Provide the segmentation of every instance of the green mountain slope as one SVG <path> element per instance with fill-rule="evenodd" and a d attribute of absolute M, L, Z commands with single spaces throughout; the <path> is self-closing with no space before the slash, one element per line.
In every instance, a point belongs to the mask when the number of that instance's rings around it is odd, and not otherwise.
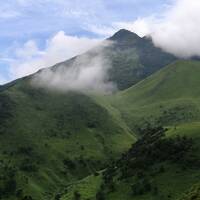
<path fill-rule="evenodd" d="M 148 122 L 155 124 L 167 125 L 170 124 L 178 124 L 184 122 L 195 121 L 200 119 L 200 106 L 199 102 L 200 94 L 200 82 L 199 78 L 200 72 L 200 62 L 196 61 L 177 61 L 142 81 L 130 88 L 117 94 L 115 98 L 111 98 L 112 104 L 121 111 L 123 117 L 127 122 L 132 129 L 137 128 L 137 125 L 141 126 Z"/>
<path fill-rule="evenodd" d="M 2 164 L 0 168 L 2 178 L 0 184 L 0 197 L 6 199 L 18 197 L 22 199 L 48 199 L 54 196 L 54 193 L 61 188 L 92 173 L 97 170 L 104 168 L 107 163 L 116 158 L 123 152 L 128 149 L 135 140 L 133 133 L 124 121 L 119 110 L 110 105 L 103 96 L 90 96 L 75 92 L 61 93 L 39 88 L 35 88 L 29 83 L 32 75 L 15 81 L 0 87 L 0 157 Z M 108 40 L 112 41 L 112 45 L 105 46 L 103 54 L 111 62 L 111 68 L 109 72 L 110 80 L 116 83 L 119 89 L 124 89 L 139 81 L 153 72 L 176 59 L 175 57 L 153 46 L 152 42 L 148 39 L 139 37 L 135 34 L 125 30 L 121 30 Z M 65 62 L 60 63 L 49 69 L 56 71 L 60 66 L 69 67 L 81 56 L 78 56 Z M 99 52 L 94 49 L 85 53 L 88 57 L 98 56 Z"/>
<path fill-rule="evenodd" d="M 107 40 L 114 41 L 114 44 L 108 49 L 107 54 L 112 63 L 112 67 L 109 74 L 112 81 L 116 83 L 119 89 L 125 89 L 129 87 L 150 75 L 169 64 L 173 62 L 176 58 L 172 55 L 164 52 L 159 48 L 155 47 L 153 43 L 150 38 L 145 37 L 141 38 L 137 35 L 129 31 L 122 29 Z"/>
<path fill-rule="evenodd" d="M 198 200 L 200 193 L 199 187 L 200 173 L 199 169 L 200 163 L 200 137 L 199 133 L 200 125 L 199 123 L 191 123 L 178 126 L 179 127 L 168 127 L 168 131 L 160 138 L 159 133 L 153 132 L 138 141 L 128 152 L 123 155 L 121 159 L 116 162 L 107 169 L 97 175 L 90 176 L 85 179 L 70 186 L 61 195 L 61 200 L 73 200 L 78 192 L 80 199 L 103 200 L 119 200 L 123 199 L 130 200 L 149 200 L 170 199 L 174 200 L 193 199 Z"/>
<path fill-rule="evenodd" d="M 137 131 L 140 139 L 133 145 L 131 149 L 104 171 L 102 171 L 70 186 L 61 194 L 61 200 L 72 200 L 79 194 L 80 199 L 103 200 L 120 200 L 124 199 L 129 200 L 149 200 L 170 199 L 174 200 L 193 199 L 198 200 L 200 194 L 199 190 L 200 178 L 200 122 L 199 102 L 200 92 L 200 82 L 199 78 L 200 72 L 200 62 L 196 61 L 178 61 L 168 66 L 132 87 L 113 96 L 106 99 L 111 102 L 110 106 L 121 111 L 121 116 L 133 130 Z M 150 128 L 159 125 L 166 126 L 167 130 L 163 136 L 160 131 Z"/>
<path fill-rule="evenodd" d="M 115 121 L 114 115 L 90 97 L 86 95 L 78 93 L 61 93 L 32 87 L 29 82 L 29 77 L 19 81 L 10 87 L 0 92 L 0 160 L 1 162 L 0 169 L 2 176 L 0 183 L 0 192 L 1 198 L 6 199 L 17 196 L 22 199 L 29 198 L 30 195 L 32 199 L 47 199 L 52 198 L 57 190 L 100 169 L 104 168 L 110 159 L 114 159 L 127 149 L 135 140 L 134 136 L 129 131 L 125 124 Z"/>

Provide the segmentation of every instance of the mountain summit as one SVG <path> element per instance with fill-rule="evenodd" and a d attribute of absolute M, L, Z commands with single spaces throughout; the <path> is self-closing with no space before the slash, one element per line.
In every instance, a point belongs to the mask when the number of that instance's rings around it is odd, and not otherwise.
<path fill-rule="evenodd" d="M 162 49 L 155 47 L 151 40 L 145 38 L 141 38 L 136 34 L 124 29 L 122 29 L 117 32 L 111 37 L 105 41 L 111 41 L 112 45 L 104 46 L 103 53 L 107 60 L 109 60 L 110 65 L 109 69 L 108 74 L 109 81 L 113 82 L 119 90 L 125 89 L 135 84 L 146 77 L 165 66 L 176 60 L 176 57 L 170 54 L 163 51 Z M 59 65 L 68 67 L 72 65 L 81 55 L 74 58 L 64 62 L 56 65 L 56 68 L 59 68 Z M 94 50 L 96 49 L 92 49 L 84 54 L 85 55 L 90 58 L 89 60 L 93 59 L 95 54 L 96 57 L 99 53 Z M 87 63 L 84 64 L 87 66 Z"/>
<path fill-rule="evenodd" d="M 125 29 L 120 29 L 119 31 L 115 33 L 112 37 L 109 38 L 109 40 L 118 41 L 126 41 L 130 39 L 134 40 L 137 39 L 141 39 L 138 35 L 133 32 L 129 31 Z"/>

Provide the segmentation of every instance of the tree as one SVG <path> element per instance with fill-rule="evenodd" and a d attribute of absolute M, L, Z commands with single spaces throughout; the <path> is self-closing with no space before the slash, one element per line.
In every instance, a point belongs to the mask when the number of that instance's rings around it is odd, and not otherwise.
<path fill-rule="evenodd" d="M 96 200 L 105 200 L 105 195 L 103 191 L 98 191 L 100 192 L 97 192 L 96 196 Z"/>
<path fill-rule="evenodd" d="M 74 200 L 80 200 L 81 198 L 81 194 L 77 191 L 75 191 L 74 194 Z"/>

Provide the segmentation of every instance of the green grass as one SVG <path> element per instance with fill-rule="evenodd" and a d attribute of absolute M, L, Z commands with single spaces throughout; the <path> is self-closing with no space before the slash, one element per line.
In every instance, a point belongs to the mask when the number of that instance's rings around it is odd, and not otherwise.
<path fill-rule="evenodd" d="M 116 119 L 121 119 L 127 128 L 127 130 L 132 130 L 136 131 L 138 127 L 144 127 L 148 121 L 153 125 L 157 125 L 160 124 L 168 127 L 168 131 L 166 133 L 166 137 L 185 136 L 191 138 L 195 141 L 194 145 L 193 154 L 195 155 L 200 159 L 200 104 L 200 81 L 199 77 L 200 73 L 200 62 L 194 61 L 180 61 L 170 65 L 128 89 L 120 92 L 112 96 L 103 98 L 96 97 L 96 101 L 109 110 Z M 143 195 L 133 196 L 131 189 L 131 185 L 135 182 L 135 178 L 126 179 L 125 181 L 121 181 L 115 180 L 116 187 L 114 192 L 107 193 L 104 199 L 111 200 L 156 200 L 165 199 L 180 200 L 184 199 L 184 193 L 188 193 L 187 199 L 191 199 L 191 194 L 195 193 L 193 190 L 188 192 L 190 188 L 199 183 L 200 177 L 200 173 L 199 169 L 183 169 L 176 164 L 167 162 L 162 164 L 165 168 L 165 172 L 150 177 L 153 186 L 157 186 L 159 191 L 157 195 L 152 194 L 152 192 Z M 90 189 L 91 185 L 98 185 L 99 181 L 97 177 L 92 176 L 90 183 L 84 184 L 79 183 L 80 193 L 83 197 L 83 199 L 89 198 L 93 200 L 99 188 L 91 195 L 85 197 L 84 195 Z M 73 200 L 72 196 L 67 196 L 67 194 L 61 200 Z M 68 194 L 72 194 L 73 189 L 68 191 Z M 157 169 L 161 164 L 153 166 Z"/>
<path fill-rule="evenodd" d="M 194 189 L 187 195 L 183 195 L 191 188 L 198 183 L 200 184 L 200 174 L 199 169 L 195 169 L 190 168 L 186 169 L 181 168 L 179 165 L 166 162 L 163 163 L 154 165 L 147 173 L 152 184 L 152 187 L 156 186 L 158 189 L 158 194 L 154 194 L 153 192 L 149 192 L 143 195 L 133 195 L 131 188 L 135 181 L 135 177 L 127 178 L 124 181 L 115 179 L 115 188 L 114 192 L 110 192 L 106 194 L 105 199 L 110 200 L 145 200 L 157 200 L 161 199 L 165 200 L 170 199 L 174 200 L 181 199 L 185 196 L 185 198 L 191 194 Z M 75 188 L 79 192 L 84 200 L 88 199 L 95 200 L 95 194 L 99 191 L 100 187 L 99 184 L 100 180 L 98 179 L 102 176 L 91 176 L 88 180 L 87 184 L 80 182 L 76 184 L 69 188 L 67 193 L 60 199 L 65 200 L 73 200 L 73 194 Z M 200 129 L 200 123 L 191 123 L 189 124 L 184 124 L 176 127 L 168 127 L 168 132 L 167 130 L 166 136 L 172 138 L 178 135 L 182 136 L 186 136 L 194 139 L 195 143 L 195 152 L 200 160 L 199 154 L 200 146 L 200 134 L 198 134 Z M 153 169 L 159 168 L 160 165 L 164 166 L 165 170 L 163 173 L 154 174 Z M 93 193 L 88 196 L 84 194 L 86 194 L 94 186 L 97 190 L 92 190 Z"/>
<path fill-rule="evenodd" d="M 168 66 L 152 75 L 135 85 L 126 90 L 120 92 L 113 96 L 109 98 L 110 104 L 121 112 L 122 119 L 124 119 L 128 125 L 134 131 L 137 125 L 141 126 L 147 121 L 153 124 L 161 124 L 165 125 L 185 123 L 185 122 L 200 121 L 200 86 L 199 88 L 200 82 L 199 76 L 200 74 L 200 62 L 196 61 L 178 61 Z"/>
<path fill-rule="evenodd" d="M 110 160 L 119 157 L 121 153 L 127 150 L 135 140 L 134 136 L 123 122 L 115 121 L 118 116 L 110 112 L 110 108 L 106 108 L 91 97 L 80 93 L 61 93 L 53 91 L 49 91 L 32 87 L 27 80 L 23 80 L 8 89 L 1 92 L 0 96 L 2 100 L 0 106 L 2 117 L 8 119 L 2 121 L 0 139 L 0 159 L 8 165 L 16 169 L 17 190 L 23 188 L 23 196 L 30 195 L 34 199 L 48 199 L 56 194 L 56 192 L 71 182 L 84 178 L 95 171 L 105 167 L 106 163 L 110 162 Z M 73 165 L 70 170 L 63 162 L 68 159 Z"/>
<path fill-rule="evenodd" d="M 74 194 L 77 190 L 80 193 L 81 197 L 81 199 L 95 199 L 96 195 L 96 193 L 100 187 L 102 180 L 101 174 L 100 174 L 96 176 L 92 175 L 81 180 L 66 188 L 66 191 L 63 191 L 67 194 L 61 195 L 61 200 L 65 200 L 69 199 L 69 200 L 74 198 Z"/>

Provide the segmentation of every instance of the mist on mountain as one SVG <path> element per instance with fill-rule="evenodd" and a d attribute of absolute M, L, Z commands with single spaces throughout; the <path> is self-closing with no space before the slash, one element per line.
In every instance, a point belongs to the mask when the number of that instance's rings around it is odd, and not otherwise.
<path fill-rule="evenodd" d="M 75 57 L 71 63 L 67 66 L 63 63 L 58 66 L 60 67 L 52 68 L 48 68 L 41 70 L 35 74 L 32 80 L 32 84 L 37 87 L 42 87 L 55 90 L 62 91 L 73 91 L 88 92 L 109 93 L 116 90 L 116 86 L 113 82 L 109 80 L 108 71 L 111 67 L 110 59 L 105 56 L 104 52 L 105 48 L 112 45 L 112 41 L 103 41 L 102 44 L 95 48 L 90 52 L 87 53 L 80 56 Z"/>

